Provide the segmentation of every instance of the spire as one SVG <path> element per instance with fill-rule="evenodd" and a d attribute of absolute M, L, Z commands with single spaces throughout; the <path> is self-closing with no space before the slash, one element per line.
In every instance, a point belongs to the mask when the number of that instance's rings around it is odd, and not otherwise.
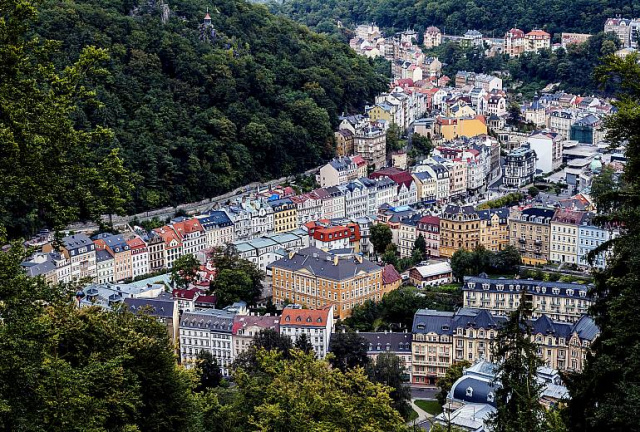
<path fill-rule="evenodd" d="M 211 25 L 211 19 L 208 8 L 207 6 L 207 12 L 204 18 L 204 24 L 207 26 Z"/>

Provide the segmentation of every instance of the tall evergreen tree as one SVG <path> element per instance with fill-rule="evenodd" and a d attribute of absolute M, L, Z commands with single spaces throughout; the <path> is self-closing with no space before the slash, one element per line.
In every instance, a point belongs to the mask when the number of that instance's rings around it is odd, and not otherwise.
<path fill-rule="evenodd" d="M 539 400 L 543 386 L 536 378 L 537 369 L 544 364 L 537 354 L 537 346 L 532 337 L 532 332 L 528 320 L 531 316 L 532 307 L 523 290 L 519 306 L 510 316 L 507 322 L 499 329 L 495 342 L 493 354 L 498 363 L 497 378 L 502 385 L 495 391 L 496 411 L 489 419 L 489 423 L 495 432 L 544 432 L 544 409 Z"/>
<path fill-rule="evenodd" d="M 571 431 L 589 432 L 593 431 L 628 432 L 640 431 L 640 423 L 636 414 L 640 411 L 640 322 L 637 312 L 640 308 L 640 205 L 640 90 L 640 67 L 637 55 L 631 55 L 623 59 L 612 57 L 598 71 L 598 77 L 603 82 L 614 82 L 621 88 L 621 94 L 614 104 L 618 111 L 606 120 L 607 138 L 613 145 L 626 145 L 627 164 L 620 184 L 608 190 L 600 187 L 596 198 L 596 205 L 606 213 L 600 217 L 601 224 L 613 224 L 622 230 L 621 236 L 595 250 L 594 253 L 613 247 L 605 271 L 595 272 L 593 293 L 598 297 L 590 312 L 601 332 L 591 347 L 591 354 L 587 356 L 585 366 L 581 374 L 569 374 L 565 379 L 571 395 L 568 407 L 568 425 Z"/>

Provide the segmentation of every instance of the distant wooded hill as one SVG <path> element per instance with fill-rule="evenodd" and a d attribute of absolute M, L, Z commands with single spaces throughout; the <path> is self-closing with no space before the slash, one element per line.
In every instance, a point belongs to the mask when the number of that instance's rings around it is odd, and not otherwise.
<path fill-rule="evenodd" d="M 367 59 L 358 56 L 345 45 L 316 34 L 287 19 L 271 15 L 264 6 L 250 4 L 240 0 L 218 0 L 214 3 L 197 0 L 148 1 L 130 0 L 79 0 L 61 1 L 45 0 L 41 5 L 37 33 L 46 38 L 61 41 L 61 52 L 55 63 L 65 66 L 78 57 L 83 46 L 92 45 L 109 49 L 111 59 L 106 66 L 109 76 L 89 84 L 96 89 L 102 106 L 83 106 L 76 119 L 80 129 L 101 125 L 112 129 L 116 138 L 111 145 L 121 147 L 126 167 L 140 176 L 131 210 L 192 201 L 224 192 L 244 183 L 299 172 L 333 155 L 333 131 L 339 113 L 359 110 L 386 86 L 384 78 L 376 73 Z M 211 18 L 210 27 L 202 23 L 208 7 Z M 109 148 L 96 148 L 95 152 L 107 154 Z"/>

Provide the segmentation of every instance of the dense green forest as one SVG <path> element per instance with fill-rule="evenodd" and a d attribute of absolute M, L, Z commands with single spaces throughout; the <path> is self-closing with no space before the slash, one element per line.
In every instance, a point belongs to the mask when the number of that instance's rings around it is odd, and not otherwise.
<path fill-rule="evenodd" d="M 115 138 L 94 151 L 106 154 L 110 147 L 120 147 L 125 167 L 140 176 L 133 195 L 135 210 L 185 202 L 215 195 L 251 181 L 287 175 L 315 165 L 333 154 L 333 129 L 341 112 L 359 110 L 385 86 L 385 81 L 365 58 L 356 56 L 347 46 L 317 35 L 287 19 L 271 15 L 264 6 L 249 4 L 241 0 L 223 0 L 212 3 L 201 0 L 150 1 L 128 0 L 80 0 L 66 1 L 46 0 L 41 3 L 36 33 L 44 38 L 62 41 L 54 62 L 59 68 L 77 59 L 83 47 L 90 45 L 107 49 L 110 58 L 104 66 L 106 74 L 88 83 L 95 87 L 99 104 L 86 104 L 73 115 L 80 129 L 90 129 L 99 126 L 111 129 Z M 211 15 L 212 27 L 205 27 L 202 22 L 208 7 Z"/>
<path fill-rule="evenodd" d="M 512 1 L 492 0 L 289 0 L 282 2 L 272 2 L 272 10 L 283 14 L 320 32 L 338 34 L 344 31 L 338 28 L 338 20 L 345 27 L 352 27 L 358 24 L 374 22 L 385 30 L 395 31 L 413 28 L 419 33 L 423 33 L 425 28 L 435 24 L 448 34 L 461 34 L 470 29 L 480 30 L 489 35 L 494 34 L 497 38 L 513 27 L 518 27 L 528 31 L 534 28 L 542 28 L 552 33 L 565 32 L 595 33 L 602 30 L 606 18 L 620 14 L 626 17 L 635 17 L 640 10 L 640 2 L 619 0 L 516 0 Z"/>

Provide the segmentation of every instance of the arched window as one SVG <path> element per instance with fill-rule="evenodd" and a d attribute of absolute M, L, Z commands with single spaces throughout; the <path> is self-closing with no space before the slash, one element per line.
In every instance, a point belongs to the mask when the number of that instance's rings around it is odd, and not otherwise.
<path fill-rule="evenodd" d="M 472 397 L 473 395 L 473 389 L 472 387 L 468 387 L 466 390 L 466 396 L 468 397 Z"/>

